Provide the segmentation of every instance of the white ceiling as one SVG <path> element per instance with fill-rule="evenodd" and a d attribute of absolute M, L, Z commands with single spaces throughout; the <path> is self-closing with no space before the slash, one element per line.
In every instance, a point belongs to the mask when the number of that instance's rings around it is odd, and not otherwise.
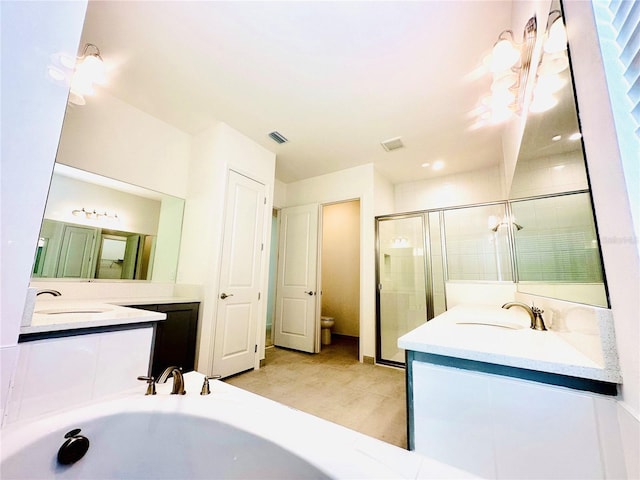
<path fill-rule="evenodd" d="M 393 184 L 476 169 L 497 164 L 502 159 L 499 126 L 468 130 L 473 120 L 468 114 L 489 91 L 490 75 L 477 76 L 483 57 L 488 54 L 499 33 L 511 24 L 511 1 L 463 1 L 384 2 L 372 1 L 348 2 L 226 2 L 90 1 L 81 44 L 96 43 L 109 69 L 107 92 L 186 132 L 196 134 L 219 119 L 277 154 L 276 178 L 286 183 L 372 162 Z M 387 153 L 379 142 L 401 136 L 406 148 Z M 278 146 L 266 134 L 277 129 L 290 141 Z M 420 166 L 441 158 L 446 167 L 438 172 Z"/>

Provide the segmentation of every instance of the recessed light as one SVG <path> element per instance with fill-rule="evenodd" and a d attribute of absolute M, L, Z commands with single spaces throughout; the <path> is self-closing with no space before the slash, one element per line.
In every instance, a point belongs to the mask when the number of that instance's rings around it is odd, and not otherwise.
<path fill-rule="evenodd" d="M 426 168 L 430 166 L 431 166 L 431 164 L 427 162 L 424 163 L 423 164 L 422 162 L 421 167 Z"/>
<path fill-rule="evenodd" d="M 561 140 L 562 136 L 560 135 L 556 135 L 552 137 L 552 141 L 557 141 Z"/>
<path fill-rule="evenodd" d="M 569 136 L 569 140 L 576 141 L 574 140 L 578 140 L 582 137 L 581 133 L 577 132 L 575 133 L 574 133 Z"/>
<path fill-rule="evenodd" d="M 444 162 L 445 161 L 439 160 L 434 163 L 432 168 L 435 170 L 439 170 L 443 168 L 444 168 Z"/>

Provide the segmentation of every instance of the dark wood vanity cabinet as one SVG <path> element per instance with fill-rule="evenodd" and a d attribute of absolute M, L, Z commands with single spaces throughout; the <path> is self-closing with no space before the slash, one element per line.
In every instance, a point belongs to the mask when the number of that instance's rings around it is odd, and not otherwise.
<path fill-rule="evenodd" d="M 131 307 L 146 310 L 158 311 L 167 314 L 166 320 L 157 322 L 155 337 L 152 353 L 151 374 L 157 379 L 166 367 L 176 365 L 186 372 L 194 370 L 199 303 L 192 303 L 159 304 L 149 305 L 136 305 Z"/>

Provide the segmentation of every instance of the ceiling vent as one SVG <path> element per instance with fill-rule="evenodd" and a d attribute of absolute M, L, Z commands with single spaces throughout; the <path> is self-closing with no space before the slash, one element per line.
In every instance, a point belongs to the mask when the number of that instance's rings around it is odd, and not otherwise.
<path fill-rule="evenodd" d="M 399 149 L 404 147 L 404 145 L 401 139 L 401 137 L 397 137 L 381 142 L 382 147 L 387 151 L 391 151 Z"/>
<path fill-rule="evenodd" d="M 279 144 L 281 144 L 285 143 L 289 140 L 286 138 L 280 133 L 276 131 L 272 131 L 267 135 L 273 140 Z"/>

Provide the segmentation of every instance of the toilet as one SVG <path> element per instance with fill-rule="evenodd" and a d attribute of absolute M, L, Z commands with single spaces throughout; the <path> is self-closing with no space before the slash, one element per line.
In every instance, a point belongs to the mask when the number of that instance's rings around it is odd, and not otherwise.
<path fill-rule="evenodd" d="M 321 345 L 331 345 L 331 328 L 334 326 L 335 320 L 333 317 L 321 316 Z"/>

